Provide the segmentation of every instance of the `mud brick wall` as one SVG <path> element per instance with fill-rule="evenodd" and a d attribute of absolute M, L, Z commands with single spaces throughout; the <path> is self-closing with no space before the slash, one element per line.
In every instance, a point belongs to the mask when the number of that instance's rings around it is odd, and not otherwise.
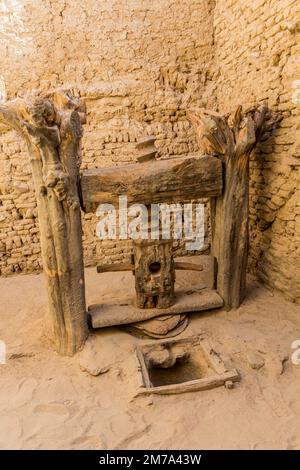
<path fill-rule="evenodd" d="M 206 106 L 226 113 L 241 103 L 246 107 L 257 102 L 265 102 L 283 115 L 283 121 L 270 140 L 260 146 L 251 159 L 250 205 L 251 233 L 250 271 L 269 286 L 278 289 L 288 298 L 300 302 L 299 245 L 300 241 L 299 120 L 300 93 L 299 4 L 298 0 L 174 0 L 100 0 L 74 0 L 2 0 L 0 7 L 0 96 L 6 94 L 9 99 L 35 88 L 47 90 L 63 85 L 69 86 L 86 99 L 88 115 L 83 142 L 83 168 L 125 164 L 135 161 L 135 143 L 137 136 L 155 133 L 160 157 L 183 155 L 197 151 L 194 134 L 185 116 L 187 108 Z M 37 214 L 29 164 L 26 149 L 13 132 L 0 128 L 0 274 L 39 271 L 41 266 Z M 95 235 L 96 219 L 94 214 L 85 214 L 83 223 L 85 258 L 86 265 L 128 259 L 131 252 L 131 242 L 97 241 Z"/>
<path fill-rule="evenodd" d="M 280 126 L 271 139 L 261 144 L 251 157 L 250 206 L 250 270 L 269 286 L 279 290 L 288 298 L 300 302 L 300 116 L 300 5 L 298 0 L 256 0 L 252 2 L 240 0 L 217 0 L 214 12 L 214 69 L 213 78 L 209 91 L 212 106 L 223 112 L 232 111 L 236 105 L 241 104 L 246 108 L 256 102 L 266 102 L 274 110 L 282 114 L 283 118 Z"/>

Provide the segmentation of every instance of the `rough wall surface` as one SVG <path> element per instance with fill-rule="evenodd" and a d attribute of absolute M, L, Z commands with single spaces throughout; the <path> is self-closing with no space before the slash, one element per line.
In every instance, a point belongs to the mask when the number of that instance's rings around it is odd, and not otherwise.
<path fill-rule="evenodd" d="M 34 88 L 47 90 L 58 86 L 71 84 L 87 101 L 88 118 L 83 139 L 83 168 L 129 163 L 135 160 L 135 141 L 138 134 L 155 133 L 160 155 L 184 155 L 197 149 L 194 134 L 185 116 L 187 105 L 204 104 L 202 98 L 212 58 L 213 29 L 212 24 L 214 2 L 206 0 L 115 0 L 53 1 L 49 0 L 5 0 L 0 11 L 2 21 L 0 51 L 2 64 L 1 71 L 8 99 Z M 4 275 L 19 271 L 28 272 L 41 268 L 37 214 L 29 164 L 23 144 L 17 140 L 14 132 L 5 132 L 0 139 L 0 273 Z M 86 264 L 94 264 L 96 259 L 101 262 L 129 257 L 131 246 L 129 242 L 95 241 L 96 217 L 88 213 L 84 218 L 84 243 Z"/>
<path fill-rule="evenodd" d="M 251 158 L 250 205 L 251 237 L 250 242 L 250 270 L 268 285 L 281 291 L 290 299 L 300 301 L 300 119 L 300 4 L 298 0 L 256 0 L 252 2 L 241 0 L 217 0 L 214 12 L 214 74 L 209 93 L 211 97 L 211 105 L 223 112 L 232 111 L 236 105 L 241 104 L 246 108 L 257 102 L 267 102 L 270 107 L 282 114 L 283 120 L 272 138 L 261 144 Z"/>
<path fill-rule="evenodd" d="M 253 2 L 240 0 L 106 0 L 68 1 L 64 0 L 2 0 L 0 7 L 0 45 L 1 63 L 0 92 L 10 98 L 34 88 L 46 89 L 71 84 L 87 101 L 88 117 L 83 144 L 83 168 L 132 162 L 135 158 L 135 140 L 138 135 L 152 132 L 157 136 L 160 155 L 183 155 L 197 150 L 193 132 L 185 117 L 186 108 L 208 106 L 221 111 L 231 111 L 236 104 L 250 105 L 258 101 L 267 101 L 272 108 L 282 113 L 284 119 L 272 139 L 260 146 L 251 159 L 251 238 L 250 269 L 268 285 L 280 290 L 290 299 L 300 301 L 299 246 L 300 241 L 299 152 L 299 115 L 300 97 L 297 88 L 300 82 L 299 15 L 299 1 L 292 0 L 257 0 Z M 41 269 L 39 238 L 35 199 L 26 149 L 11 131 L 2 130 L 0 137 L 0 274 L 4 275 L 19 271 L 28 272 Z M 84 243 L 86 265 L 96 261 L 119 260 L 130 255 L 131 247 L 127 242 L 95 241 L 96 218 L 88 213 L 84 218 Z"/>

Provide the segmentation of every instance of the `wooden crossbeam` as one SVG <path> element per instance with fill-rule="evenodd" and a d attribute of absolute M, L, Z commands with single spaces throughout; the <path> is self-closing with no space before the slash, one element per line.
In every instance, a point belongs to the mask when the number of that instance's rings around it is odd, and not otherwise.
<path fill-rule="evenodd" d="M 112 303 L 92 305 L 88 307 L 92 328 L 100 328 L 117 325 L 122 325 L 134 323 L 165 315 L 175 315 L 183 313 L 197 312 L 219 308 L 223 306 L 223 300 L 215 290 L 211 289 L 205 289 L 198 292 L 193 292 L 188 294 L 185 292 L 180 292 L 176 294 L 176 303 L 170 307 L 164 308 L 138 308 L 133 305 L 131 300 L 126 299 L 117 301 Z"/>
<path fill-rule="evenodd" d="M 223 186 L 221 161 L 212 156 L 188 156 L 178 158 L 155 160 L 134 164 L 111 167 L 85 170 L 81 174 L 80 182 L 83 208 L 86 212 L 95 212 L 99 204 L 106 203 L 117 205 L 119 196 L 127 196 L 128 203 L 138 203 L 148 205 L 152 203 L 169 203 L 182 202 L 204 197 L 221 196 Z"/>
<path fill-rule="evenodd" d="M 97 272 L 100 273 L 110 272 L 127 271 L 134 271 L 135 267 L 134 264 L 116 263 L 112 263 L 110 264 L 102 265 L 98 265 L 97 268 Z M 174 265 L 175 269 L 180 270 L 203 271 L 203 266 L 195 263 L 185 262 L 174 262 Z"/>

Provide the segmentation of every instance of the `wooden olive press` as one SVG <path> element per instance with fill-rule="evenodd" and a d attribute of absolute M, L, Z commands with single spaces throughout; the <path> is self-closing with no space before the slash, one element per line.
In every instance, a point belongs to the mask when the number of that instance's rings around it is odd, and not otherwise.
<path fill-rule="evenodd" d="M 132 271 L 135 277 L 135 289 L 136 293 L 135 300 L 130 304 L 116 306 L 112 316 L 112 306 L 90 306 L 91 318 L 93 327 L 105 326 L 105 319 L 112 321 L 116 324 L 142 322 L 144 329 L 151 318 L 158 318 L 150 320 L 152 331 L 157 326 L 161 331 L 161 322 L 164 321 L 164 332 L 169 321 L 173 333 L 182 331 L 183 319 L 185 327 L 188 323 L 186 313 L 192 310 L 201 310 L 201 305 L 193 298 L 181 299 L 181 305 L 175 295 L 175 269 L 185 270 L 202 271 L 204 267 L 198 263 L 188 262 L 176 262 L 173 257 L 173 240 L 156 239 L 154 240 L 144 239 L 133 240 L 133 249 L 132 262 L 128 264 L 113 264 L 97 266 L 97 273 L 116 271 Z M 159 166 L 160 162 L 156 160 L 155 137 L 149 136 L 138 142 L 137 147 L 138 154 L 137 159 L 139 163 L 135 166 L 144 168 L 145 173 L 154 165 Z M 210 308 L 222 306 L 222 300 L 217 293 L 212 291 L 213 295 L 210 304 Z M 185 168 L 181 182 L 183 189 L 187 185 Z M 173 175 L 171 170 L 171 174 L 167 175 L 170 180 L 168 184 L 171 188 Z M 140 194 L 143 203 L 145 194 Z M 121 312 L 123 310 L 123 318 L 120 318 Z M 156 179 L 161 178 L 158 173 Z M 207 300 L 205 297 L 205 309 Z M 178 324 L 174 323 L 177 318 Z M 150 203 L 146 204 L 149 208 Z M 161 313 L 165 316 L 160 317 Z M 181 328 L 177 328 L 180 324 Z"/>

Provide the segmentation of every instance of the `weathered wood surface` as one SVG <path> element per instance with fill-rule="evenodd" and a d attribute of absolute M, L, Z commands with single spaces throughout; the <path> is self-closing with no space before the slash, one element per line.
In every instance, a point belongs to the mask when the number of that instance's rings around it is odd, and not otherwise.
<path fill-rule="evenodd" d="M 173 254 L 173 240 L 133 240 L 133 254 L 135 266 L 134 270 L 135 274 L 136 304 L 137 308 L 169 308 L 174 302 L 174 294 L 175 274 Z"/>
<path fill-rule="evenodd" d="M 223 301 L 219 294 L 214 290 L 206 289 L 200 292 L 195 292 L 188 295 L 184 294 L 176 295 L 176 302 L 171 307 L 158 309 L 156 308 L 137 308 L 127 301 L 122 301 L 109 304 L 98 304 L 89 306 L 88 310 L 93 328 L 101 328 L 109 326 L 135 323 L 157 317 L 163 315 L 168 315 L 192 312 L 197 312 L 223 307 Z"/>
<path fill-rule="evenodd" d="M 245 287 L 248 252 L 249 177 L 249 156 L 258 141 L 266 136 L 274 122 L 272 115 L 270 119 L 266 106 L 255 107 L 243 112 L 240 105 L 233 115 L 223 116 L 212 111 L 202 110 L 196 114 L 191 113 L 189 117 L 196 130 L 199 145 L 203 152 L 218 157 L 222 163 L 224 174 L 224 191 L 211 203 L 212 245 L 212 253 L 216 258 L 218 266 L 217 277 L 217 290 L 222 297 L 227 308 L 237 308 L 241 303 L 245 295 Z"/>
<path fill-rule="evenodd" d="M 201 342 L 202 351 L 203 351 L 208 361 L 213 368 L 218 374 L 222 374 L 228 371 L 228 370 L 218 354 L 216 353 L 207 339 L 202 339 Z"/>
<path fill-rule="evenodd" d="M 185 262 L 174 262 L 175 271 L 176 270 L 185 270 L 198 271 L 203 271 L 203 266 L 195 263 Z"/>
<path fill-rule="evenodd" d="M 155 142 L 156 138 L 153 136 L 149 136 L 142 139 L 137 143 L 136 147 L 138 154 L 137 159 L 139 163 L 141 163 L 155 159 L 156 153 L 157 155 L 157 150 L 155 146 Z"/>
<path fill-rule="evenodd" d="M 134 271 L 135 267 L 134 264 L 126 263 L 109 263 L 111 264 L 99 265 L 97 267 L 97 272 L 100 273 L 111 272 L 130 271 Z M 175 261 L 174 264 L 175 270 L 184 270 L 199 271 L 203 271 L 203 266 L 196 263 L 185 262 L 181 262 Z"/>
<path fill-rule="evenodd" d="M 189 156 L 179 158 L 156 160 L 142 163 L 95 169 L 86 170 L 81 173 L 81 188 L 83 208 L 87 212 L 95 212 L 99 204 L 104 203 L 118 204 L 118 197 L 122 195 L 128 197 L 128 203 L 139 203 L 144 204 L 178 202 L 204 197 L 217 196 L 222 192 L 222 164 L 217 158 L 210 156 Z"/>
<path fill-rule="evenodd" d="M 97 273 L 115 272 L 130 271 L 134 271 L 134 265 L 129 263 L 109 263 L 111 264 L 99 265 L 97 267 Z"/>
<path fill-rule="evenodd" d="M 34 98 L 31 102 L 20 99 L 12 101 L 0 106 L 0 120 L 17 131 L 25 140 L 28 147 L 37 201 L 43 265 L 47 288 L 50 319 L 50 334 L 59 353 L 66 355 L 71 355 L 81 348 L 88 334 L 85 296 L 80 206 L 77 187 L 80 163 L 80 143 L 82 135 L 81 121 L 85 119 L 85 111 L 84 104 L 69 93 L 58 91 L 47 96 Z"/>
<path fill-rule="evenodd" d="M 166 315 L 154 318 L 144 321 L 128 325 L 124 330 L 130 333 L 139 337 L 144 337 L 145 336 L 156 339 L 162 339 L 176 336 L 181 334 L 187 327 L 189 323 L 189 314 L 180 314 L 176 315 L 172 314 L 173 315 Z"/>
<path fill-rule="evenodd" d="M 143 395 L 148 395 L 152 394 L 167 395 L 173 394 L 186 393 L 196 391 L 207 390 L 224 385 L 228 381 L 236 382 L 240 380 L 239 372 L 235 369 L 229 371 L 222 374 L 197 380 L 194 380 L 176 384 L 153 387 L 144 388 L 140 388 L 136 396 Z"/>

